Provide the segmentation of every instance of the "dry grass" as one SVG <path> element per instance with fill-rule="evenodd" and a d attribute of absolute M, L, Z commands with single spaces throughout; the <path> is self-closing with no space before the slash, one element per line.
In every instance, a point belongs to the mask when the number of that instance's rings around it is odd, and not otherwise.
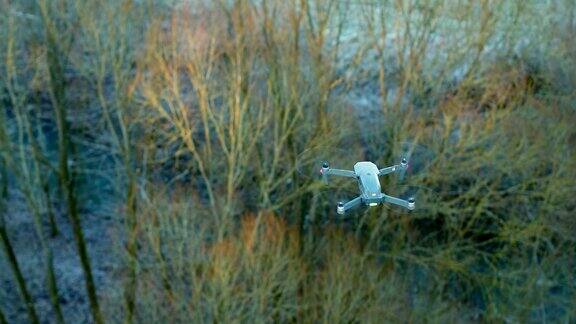
<path fill-rule="evenodd" d="M 49 225 L 51 235 L 58 235 L 57 215 L 70 214 L 95 320 L 132 322 L 279 321 L 324 322 L 573 321 L 576 315 L 576 220 L 573 215 L 576 186 L 575 47 L 571 37 L 576 31 L 576 8 L 572 1 L 497 1 L 457 2 L 444 0 L 404 1 L 174 1 L 5 1 L 0 2 L 0 149 L 3 186 L 23 195 L 32 216 L 50 280 L 54 238 L 43 233 L 43 222 Z M 358 157 L 389 165 L 409 143 L 418 170 L 404 181 L 418 189 L 418 211 L 409 215 L 396 209 L 380 208 L 354 213 L 347 222 L 334 221 L 334 203 L 317 180 L 305 176 L 316 159 L 334 154 L 334 147 L 352 147 L 343 162 Z M 82 214 L 98 209 L 111 210 L 125 225 L 113 246 L 124 256 L 108 275 L 118 282 L 116 293 L 106 287 L 92 292 L 91 267 L 83 241 Z M 12 270 L 6 282 L 24 281 L 17 258 L 6 258 Z M 56 321 L 60 310 L 57 279 L 48 283 Z M 11 224 L 0 219 L 4 251 L 10 256 Z M 391 193 L 401 191 L 394 178 L 382 180 Z M 0 317 L 15 318 L 0 302 Z M 75 308 L 63 307 L 64 321 Z M 25 284 L 19 284 L 22 296 L 29 299 Z M 28 303 L 28 312 L 34 322 L 34 304 Z M 37 312 L 42 319 L 54 314 Z M 11 196 L 2 195 L 3 207 Z M 32 297 L 44 289 L 35 287 Z"/>

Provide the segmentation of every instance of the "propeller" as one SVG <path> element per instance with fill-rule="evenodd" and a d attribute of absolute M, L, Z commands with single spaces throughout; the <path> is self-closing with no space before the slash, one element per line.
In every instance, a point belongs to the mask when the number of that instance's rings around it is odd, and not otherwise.
<path fill-rule="evenodd" d="M 399 164 L 404 167 L 397 173 L 398 180 L 403 181 L 408 178 L 416 176 L 425 172 L 434 159 L 434 155 L 432 151 L 421 145 L 413 141 L 404 141 L 392 146 L 392 161 L 389 161 L 389 164 Z"/>

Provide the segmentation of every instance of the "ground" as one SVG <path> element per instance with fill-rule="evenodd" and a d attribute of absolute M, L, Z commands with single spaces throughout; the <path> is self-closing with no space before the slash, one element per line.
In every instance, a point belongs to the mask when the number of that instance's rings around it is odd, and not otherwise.
<path fill-rule="evenodd" d="M 22 198 L 13 193 L 10 200 L 9 209 L 6 216 L 8 231 L 22 271 L 26 279 L 30 292 L 33 296 L 40 318 L 50 321 L 55 320 L 45 282 L 43 254 L 35 230 L 33 220 Z M 89 322 L 91 318 L 86 297 L 84 277 L 77 252 L 69 221 L 65 215 L 61 214 L 56 217 L 61 235 L 48 239 L 54 254 L 54 263 L 57 280 L 60 291 L 60 300 L 65 318 L 71 323 Z M 115 294 L 119 276 L 115 276 L 121 263 L 118 245 L 118 231 L 121 227 L 121 223 L 114 219 L 113 210 L 107 211 L 102 211 L 83 214 L 82 224 L 92 264 L 93 274 L 99 294 Z M 12 273 L 3 255 L 0 259 L 0 269 L 7 269 L 0 272 L 0 298 L 9 323 L 28 323 L 27 314 L 21 300 L 17 287 L 12 280 Z"/>

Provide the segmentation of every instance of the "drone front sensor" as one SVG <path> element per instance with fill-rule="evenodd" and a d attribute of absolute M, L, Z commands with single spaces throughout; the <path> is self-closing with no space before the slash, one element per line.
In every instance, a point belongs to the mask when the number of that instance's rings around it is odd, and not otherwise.
<path fill-rule="evenodd" d="M 361 195 L 347 202 L 337 202 L 337 214 L 344 214 L 350 209 L 356 207 L 362 203 L 371 207 L 376 206 L 381 203 L 389 203 L 401 206 L 411 210 L 415 209 L 415 198 L 405 200 L 387 195 L 382 192 L 380 183 L 378 177 L 402 170 L 406 169 L 408 165 L 406 158 L 403 158 L 400 164 L 380 169 L 373 163 L 368 161 L 357 162 L 354 166 L 354 171 L 330 168 L 328 162 L 324 162 L 320 171 L 323 180 L 327 182 L 329 175 L 333 175 L 338 176 L 354 178 L 358 181 L 359 188 Z"/>

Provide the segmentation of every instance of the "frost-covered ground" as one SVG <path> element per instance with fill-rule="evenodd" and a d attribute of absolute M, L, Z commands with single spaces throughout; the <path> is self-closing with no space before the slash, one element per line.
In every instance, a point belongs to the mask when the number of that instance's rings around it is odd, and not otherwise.
<path fill-rule="evenodd" d="M 526 1 L 520 6 L 512 1 L 494 2 L 490 13 L 478 3 L 441 1 L 417 2 L 408 1 L 386 5 L 378 5 L 373 1 L 342 1 L 337 9 L 339 13 L 328 30 L 329 39 L 333 40 L 328 46 L 330 53 L 338 49 L 336 71 L 353 85 L 346 89 L 346 95 L 361 116 L 380 110 L 384 101 L 387 105 L 397 104 L 397 96 L 400 86 L 399 82 L 414 72 L 418 78 L 430 82 L 429 87 L 438 87 L 441 92 L 448 86 L 460 83 L 468 74 L 482 71 L 471 71 L 472 67 L 490 68 L 491 64 L 500 62 L 537 64 L 558 72 L 556 77 L 562 78 L 563 70 L 562 61 L 569 52 L 559 39 L 549 35 L 568 35 L 574 28 L 573 7 L 567 7 L 565 3 L 550 1 Z M 386 93 L 385 101 L 379 84 L 382 69 Z"/>
<path fill-rule="evenodd" d="M 6 225 L 23 274 L 24 274 L 29 290 L 34 299 L 39 316 L 47 322 L 54 322 L 54 316 L 47 288 L 42 250 L 34 228 L 34 222 L 22 198 L 12 193 L 6 217 Z M 81 323 L 90 322 L 90 316 L 86 294 L 84 276 L 80 263 L 68 218 L 59 213 L 56 220 L 61 234 L 48 240 L 53 252 L 55 271 L 60 292 L 60 301 L 64 315 L 69 323 Z M 105 211 L 92 208 L 93 211 L 83 213 L 82 224 L 91 259 L 93 274 L 99 294 L 113 294 L 119 291 L 114 288 L 119 284 L 118 267 L 121 262 L 118 244 L 122 240 L 118 234 L 122 227 L 121 223 L 116 219 L 117 211 L 111 210 Z M 20 297 L 18 289 L 12 278 L 12 273 L 4 255 L 0 259 L 0 294 L 1 304 L 9 323 L 28 323 L 29 319 Z M 46 233 L 48 233 L 48 224 L 45 224 Z"/>

